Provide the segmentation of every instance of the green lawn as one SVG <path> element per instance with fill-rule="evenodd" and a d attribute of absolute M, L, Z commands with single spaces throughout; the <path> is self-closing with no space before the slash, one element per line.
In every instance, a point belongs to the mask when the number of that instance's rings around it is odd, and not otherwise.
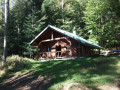
<path fill-rule="evenodd" d="M 47 62 L 36 61 L 29 59 L 25 58 L 21 58 L 21 60 L 11 60 L 11 58 L 12 57 L 8 57 L 8 59 L 9 63 L 5 66 L 9 69 L 4 68 L 4 71 L 3 68 L 1 68 L 0 79 L 1 82 L 6 82 L 4 81 L 16 75 L 20 75 L 21 73 L 32 72 L 33 72 L 32 77 L 35 77 L 42 76 L 50 78 L 49 84 L 50 83 L 48 88 L 46 89 L 53 90 L 57 90 L 63 88 L 66 83 L 73 83 L 75 82 L 80 83 L 85 86 L 89 88 L 96 89 L 98 88 L 96 87 L 106 84 L 110 84 L 114 83 L 115 80 L 120 81 L 120 57 L 107 57 L 89 58 L 84 58 L 75 60 L 61 61 L 45 61 Z M 13 62 L 17 62 L 15 63 L 13 65 Z M 10 61 L 9 59 L 10 58 Z"/>

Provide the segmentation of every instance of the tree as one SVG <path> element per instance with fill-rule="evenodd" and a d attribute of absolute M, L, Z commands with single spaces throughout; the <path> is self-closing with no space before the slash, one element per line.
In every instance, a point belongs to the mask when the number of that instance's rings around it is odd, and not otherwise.
<path fill-rule="evenodd" d="M 4 20 L 4 15 L 3 17 L 4 13 L 4 4 L 3 0 L 0 0 L 0 43 L 1 41 L 0 46 L 0 60 L 2 58 L 3 46 L 3 41 L 2 43 L 3 37 L 3 30 L 4 26 L 3 28 Z"/>
<path fill-rule="evenodd" d="M 116 1 L 110 0 L 89 0 L 86 7 L 86 10 L 85 10 L 83 19 L 85 23 L 84 33 L 85 32 L 87 33 L 84 36 L 89 38 L 90 40 L 95 41 L 98 45 L 98 43 L 104 47 L 109 48 L 115 47 L 117 43 L 118 44 L 120 42 L 118 38 L 120 35 L 119 36 L 120 30 L 119 32 L 119 27 L 118 23 L 119 25 L 120 16 L 118 16 L 118 9 L 119 3 L 116 3 Z"/>
<path fill-rule="evenodd" d="M 3 54 L 2 66 L 4 66 L 6 60 L 7 50 L 7 31 L 8 19 L 9 5 L 9 0 L 5 0 L 5 24 L 4 37 L 4 42 L 3 49 L 4 47 Z"/>
<path fill-rule="evenodd" d="M 104 47 L 112 48 L 113 47 L 119 47 L 120 39 L 120 30 L 119 32 L 120 26 L 119 27 L 120 21 L 120 11 L 119 13 L 120 4 L 119 0 L 10 0 L 10 4 L 11 4 L 10 8 L 10 12 L 8 22 L 9 20 L 9 26 L 6 28 L 11 32 L 7 32 L 7 36 L 10 38 L 7 38 L 7 55 L 17 54 L 22 55 L 28 55 L 25 53 L 29 54 L 29 50 L 31 50 L 28 44 L 41 30 L 49 24 L 50 24 L 59 28 L 72 32 L 74 27 L 76 28 L 77 34 L 78 35 L 90 40 L 96 43 L 98 43 Z M 0 27 L 0 36 L 2 37 L 1 41 L 3 39 L 3 35 L 1 35 L 3 31 L 3 27 Z M 0 11 L 0 15 L 2 18 L 2 11 Z M 0 0 L 0 1 L 4 1 L 5 0 Z M 0 48 L 0 52 L 2 51 Z M 1 9 L 1 4 L 0 7 Z"/>
<path fill-rule="evenodd" d="M 88 0 L 64 0 L 64 2 L 61 0 L 44 0 L 43 4 L 42 5 L 41 12 L 42 10 L 41 14 L 44 15 L 46 15 L 48 17 L 46 22 L 47 24 L 51 24 L 58 27 L 66 30 L 72 32 L 72 30 L 75 26 L 77 30 L 77 34 L 80 35 L 81 35 L 81 30 L 84 26 L 84 23 L 82 19 L 83 15 L 83 11 L 85 10 L 86 2 Z M 64 15 L 64 20 L 63 19 L 62 15 L 63 17 Z M 64 21 L 64 25 L 63 22 L 63 20 Z M 63 11 L 64 8 L 64 13 Z"/>
<path fill-rule="evenodd" d="M 62 19 L 63 23 L 64 25 L 64 10 L 63 6 L 64 4 L 64 0 L 62 0 L 62 18 L 63 20 Z"/>
<path fill-rule="evenodd" d="M 30 0 L 28 3 L 28 0 L 17 0 L 12 7 L 10 12 L 9 15 L 10 19 L 9 17 L 9 23 L 8 30 L 11 31 L 7 33 L 8 37 L 9 37 L 7 43 L 8 47 L 7 45 L 7 55 L 18 54 L 18 55 L 22 55 L 23 51 L 23 47 L 22 49 L 23 43 L 21 43 L 25 40 L 22 39 L 23 34 L 22 33 L 23 28 L 23 24 L 25 21 L 25 16 L 26 18 L 28 14 L 31 13 L 31 4 Z M 18 8 L 21 7 L 23 8 Z"/>
<path fill-rule="evenodd" d="M 36 51 L 36 46 L 35 48 L 30 46 L 29 44 L 32 39 L 39 33 L 40 33 L 41 29 L 42 31 L 45 26 L 45 21 L 47 18 L 48 17 L 44 16 L 39 19 L 38 18 L 36 15 L 36 13 L 37 11 L 33 9 L 31 14 L 30 14 L 27 16 L 25 21 L 24 24 L 23 28 L 22 33 L 24 36 L 23 38 L 22 36 L 23 41 L 23 45 L 24 53 L 23 51 L 24 56 L 31 56 L 31 53 Z"/>

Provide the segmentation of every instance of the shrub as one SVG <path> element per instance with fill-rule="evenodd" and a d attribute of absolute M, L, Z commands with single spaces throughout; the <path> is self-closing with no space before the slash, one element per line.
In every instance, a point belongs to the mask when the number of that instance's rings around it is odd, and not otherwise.
<path fill-rule="evenodd" d="M 3 68 L 0 63 L 0 80 L 1 83 L 3 79 L 4 81 L 4 78 L 8 77 L 6 78 L 11 77 L 11 75 L 12 75 L 16 72 L 18 71 L 23 72 L 25 71 L 23 70 L 29 70 L 27 69 L 31 68 L 31 60 L 30 59 L 21 57 L 17 55 L 13 55 L 8 57 L 7 56 L 6 62 L 4 67 Z"/>
<path fill-rule="evenodd" d="M 5 68 L 6 68 L 13 71 L 18 71 L 24 69 L 30 68 L 31 66 L 30 61 L 26 58 L 21 57 L 17 55 L 13 55 L 8 57 L 7 56 L 6 65 L 5 63 Z"/>
<path fill-rule="evenodd" d="M 14 71 L 18 71 L 24 69 L 30 68 L 31 66 L 30 60 L 28 58 L 24 58 L 17 55 L 14 55 L 7 57 L 6 62 L 4 67 L 3 68 L 0 63 L 0 67 L 1 72 L 3 70 L 7 70 L 8 71 L 9 70 Z"/>

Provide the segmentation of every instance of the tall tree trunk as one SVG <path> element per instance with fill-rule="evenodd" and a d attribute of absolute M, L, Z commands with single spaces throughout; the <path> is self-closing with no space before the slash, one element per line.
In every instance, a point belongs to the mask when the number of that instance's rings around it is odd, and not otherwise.
<path fill-rule="evenodd" d="M 4 10 L 3 9 L 4 5 L 3 4 L 3 0 L 0 1 L 1 3 L 0 2 L 1 6 L 0 4 L 1 8 L 1 28 L 2 28 L 0 32 L 2 31 L 3 27 L 3 21 L 4 17 L 3 14 Z M 2 33 L 0 33 L 1 37 L 0 35 L 0 43 L 2 40 L 2 35 L 3 37 Z M 2 42 L 0 45 L 0 49 L 2 52 Z M 2 58 L 1 56 L 0 58 Z"/>
<path fill-rule="evenodd" d="M 3 0 L 1 0 L 1 23 L 3 27 L 3 13 L 4 9 L 3 11 L 4 4 L 3 6 Z"/>
<path fill-rule="evenodd" d="M 8 19 L 9 5 L 9 0 L 5 0 L 5 18 L 4 16 L 5 22 L 4 21 L 5 25 L 4 36 L 4 40 L 3 49 L 4 47 L 3 51 L 3 55 L 2 66 L 4 66 L 6 60 L 7 52 L 7 31 Z"/>
<path fill-rule="evenodd" d="M 2 2 L 1 0 L 0 2 L 0 6 L 2 6 Z M 1 8 L 1 18 L 2 16 L 2 7 Z M 2 17 L 0 21 L 1 21 L 1 27 L 2 25 Z M 0 45 L 0 51 L 1 49 L 1 43 Z M 0 40 L 1 42 L 1 38 L 0 36 Z M 1 57 L 0 56 L 0 58 L 1 58 Z"/>
<path fill-rule="evenodd" d="M 64 0 L 62 0 L 62 21 L 64 24 L 64 11 L 63 7 L 64 3 Z"/>

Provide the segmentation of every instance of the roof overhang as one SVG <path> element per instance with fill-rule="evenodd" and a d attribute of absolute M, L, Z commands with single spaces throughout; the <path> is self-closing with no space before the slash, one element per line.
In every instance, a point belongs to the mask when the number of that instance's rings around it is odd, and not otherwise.
<path fill-rule="evenodd" d="M 66 31 L 53 26 L 49 25 L 45 28 L 45 29 L 36 36 L 30 43 L 30 45 L 32 45 L 36 39 L 40 37 L 48 28 L 50 28 L 59 32 L 66 35 L 67 36 L 72 38 L 82 43 L 95 48 L 100 49 L 104 49 L 104 48 L 98 45 L 86 40 L 87 39 L 84 39 L 76 35 L 74 35 L 71 33 Z"/>

